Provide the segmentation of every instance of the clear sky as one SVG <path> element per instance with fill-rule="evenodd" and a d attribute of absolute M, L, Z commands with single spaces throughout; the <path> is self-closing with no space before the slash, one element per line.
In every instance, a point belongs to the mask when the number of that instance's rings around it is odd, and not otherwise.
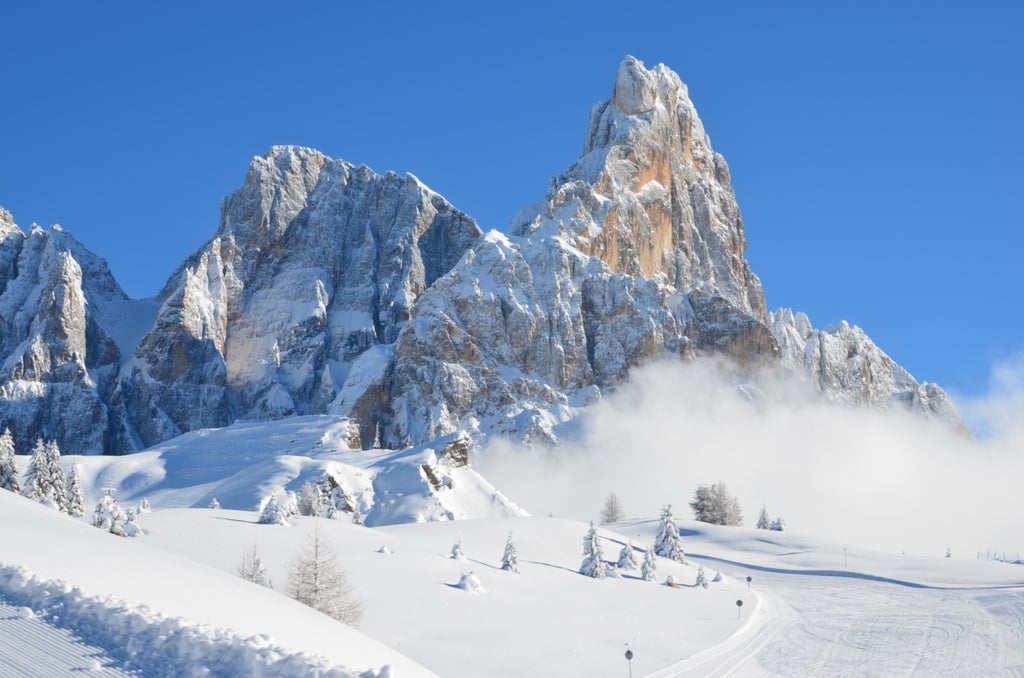
<path fill-rule="evenodd" d="M 864 328 L 882 348 L 917 377 L 969 395 L 985 389 L 991 364 L 1024 352 L 1024 225 L 1019 205 L 1024 180 L 1024 2 L 718 2 L 548 2 L 506 3 L 350 2 L 6 3 L 0 12 L 4 33 L 0 71 L 0 201 L 22 226 L 58 223 L 107 260 L 123 288 L 134 297 L 154 295 L 181 260 L 214 234 L 221 200 L 241 185 L 250 159 L 275 144 L 302 144 L 374 169 L 411 172 L 489 228 L 504 229 L 516 211 L 542 197 L 550 179 L 581 152 L 590 106 L 610 96 L 618 63 L 626 53 L 676 70 L 687 84 L 714 146 L 728 159 L 747 230 L 749 261 L 763 282 L 770 307 L 803 309 L 820 328 L 843 318 Z"/>

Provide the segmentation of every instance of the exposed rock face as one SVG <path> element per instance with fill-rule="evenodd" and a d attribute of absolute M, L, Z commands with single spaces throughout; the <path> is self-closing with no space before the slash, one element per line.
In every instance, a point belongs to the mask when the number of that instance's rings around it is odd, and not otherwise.
<path fill-rule="evenodd" d="M 848 404 L 887 408 L 899 403 L 914 411 L 950 424 L 965 431 L 955 406 L 947 394 L 935 384 L 918 382 L 871 341 L 861 328 L 850 325 L 844 321 L 823 330 L 814 329 L 806 315 L 781 308 L 770 315 L 771 328 L 781 349 L 783 363 L 804 375 L 824 394 L 832 400 Z"/>
<path fill-rule="evenodd" d="M 120 359 L 119 349 L 107 330 L 112 308 L 129 301 L 108 270 L 106 262 L 85 250 L 72 236 L 56 226 L 46 231 L 34 224 L 26 234 L 16 226 L 10 214 L 0 209 L 0 357 L 0 398 L 3 402 L 0 418 L 13 432 L 17 450 L 30 450 L 36 438 L 56 438 L 65 453 L 99 452 L 107 447 L 110 424 L 107 405 Z"/>
<path fill-rule="evenodd" d="M 150 445 L 191 428 L 224 425 L 238 418 L 269 418 L 323 412 L 342 391 L 354 362 L 369 348 L 394 342 L 418 298 L 437 277 L 449 270 L 481 233 L 475 222 L 410 175 L 402 177 L 392 173 L 383 176 L 304 148 L 278 147 L 253 160 L 244 186 L 226 201 L 217 235 L 179 268 L 161 294 L 164 301 L 153 330 L 143 341 L 119 389 L 129 419 L 142 445 Z M 355 407 L 362 392 L 348 394 Z"/>
<path fill-rule="evenodd" d="M 156 301 L 128 301 L 103 263 L 58 229 L 23 231 L 0 209 L 0 394 L 0 423 L 9 422 L 24 450 L 35 436 L 56 437 L 66 452 L 134 451 L 197 428 L 223 426 L 240 419 L 270 419 L 324 413 L 353 418 L 361 445 L 395 448 L 423 444 L 465 428 L 537 442 L 557 441 L 557 427 L 627 377 L 632 367 L 658 357 L 727 356 L 742 367 L 780 360 L 837 401 L 885 406 L 895 402 L 957 424 L 960 420 L 947 396 L 933 384 L 919 384 L 852 326 L 815 331 L 803 316 L 784 311 L 768 316 L 760 282 L 746 263 L 743 225 L 724 158 L 714 151 L 682 81 L 663 65 L 650 69 L 628 56 L 618 70 L 612 97 L 593 108 L 581 157 L 552 183 L 544 200 L 518 214 L 507 234 L 481 232 L 474 221 L 410 175 L 379 174 L 301 147 L 276 147 L 252 161 L 243 187 L 224 202 L 218 232 L 173 274 Z M 141 331 L 129 331 L 127 317 L 146 320 Z"/>
<path fill-rule="evenodd" d="M 545 200 L 520 214 L 511 227 L 512 234 L 564 233 L 573 246 L 604 261 L 613 272 L 661 280 L 679 291 L 696 291 L 724 298 L 734 307 L 764 323 L 767 318 L 763 289 L 744 258 L 746 246 L 743 224 L 724 157 L 714 152 L 683 82 L 663 64 L 649 71 L 637 60 L 628 56 L 619 67 L 613 98 L 596 105 L 592 111 L 582 157 L 553 183 Z"/>

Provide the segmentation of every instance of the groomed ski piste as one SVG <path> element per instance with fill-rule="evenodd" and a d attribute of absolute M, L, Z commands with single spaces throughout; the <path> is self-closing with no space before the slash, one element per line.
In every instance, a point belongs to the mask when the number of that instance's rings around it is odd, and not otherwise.
<path fill-rule="evenodd" d="M 874 552 L 817 536 L 693 523 L 676 507 L 686 564 L 658 557 L 654 581 L 643 581 L 640 570 L 612 568 L 624 546 L 632 545 L 638 563 L 655 538 L 660 520 L 654 515 L 597 527 L 604 559 L 615 576 L 597 580 L 579 574 L 588 523 L 549 516 L 528 516 L 469 469 L 455 477 L 450 497 L 425 496 L 417 475 L 404 472 L 434 458 L 426 448 L 404 456 L 373 451 L 360 472 L 355 454 L 328 444 L 331 429 L 311 419 L 262 426 L 255 424 L 189 435 L 160 450 L 121 458 L 63 458 L 82 468 L 88 509 L 97 502 L 100 487 L 112 480 L 126 507 L 152 491 L 152 512 L 138 515 L 143 537 L 120 538 L 7 491 L 0 496 L 0 675 L 41 675 L 444 677 L 629 675 L 638 676 L 1011 676 L 1024 674 L 1024 567 L 966 557 L 923 557 Z M 264 464 L 262 491 L 290 488 L 334 463 L 353 476 L 363 472 L 369 497 L 389 508 L 378 516 L 409 521 L 368 527 L 343 520 L 293 516 L 287 525 L 257 525 L 258 508 L 195 508 L 222 491 L 224 506 L 254 502 L 253 463 Z M 365 613 L 355 628 L 331 619 L 287 597 L 290 565 L 315 528 L 332 544 Z M 263 588 L 236 575 L 241 560 L 256 547 L 275 588 Z M 449 510 L 484 515 L 479 519 L 414 521 L 419 511 L 438 516 L 438 500 Z M 516 544 L 519 573 L 499 568 L 507 540 Z M 278 455 L 264 454 L 259 445 L 273 446 L 287 443 Z M 707 589 L 696 585 L 699 568 L 708 576 Z M 186 483 L 173 463 L 191 468 Z M 464 558 L 451 557 L 457 543 Z"/>

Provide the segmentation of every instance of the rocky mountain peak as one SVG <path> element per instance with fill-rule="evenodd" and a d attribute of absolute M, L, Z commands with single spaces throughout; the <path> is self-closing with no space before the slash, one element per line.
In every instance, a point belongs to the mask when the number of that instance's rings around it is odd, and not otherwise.
<path fill-rule="evenodd" d="M 15 231 L 21 232 L 20 230 L 16 225 L 13 217 L 11 213 L 1 206 L 0 207 L 0 236 L 4 236 Z"/>
<path fill-rule="evenodd" d="M 510 229 L 513 234 L 564 234 L 576 248 L 603 261 L 612 272 L 658 280 L 684 293 L 695 292 L 720 297 L 763 322 L 768 319 L 762 286 L 745 261 L 746 246 L 743 223 L 731 185 L 728 167 L 723 157 L 715 152 L 680 77 L 662 64 L 650 70 L 640 60 L 626 56 L 617 71 L 612 98 L 593 107 L 584 145 L 584 154 L 565 173 L 554 180 L 545 200 L 518 214 Z"/>
<path fill-rule="evenodd" d="M 672 70 L 626 57 L 618 68 L 611 97 L 592 108 L 582 155 L 552 182 L 544 198 L 518 215 L 507 233 L 482 234 L 475 221 L 410 174 L 381 173 L 298 146 L 276 146 L 251 160 L 242 186 L 224 201 L 217 232 L 178 268 L 155 301 L 128 301 L 102 261 L 59 228 L 19 230 L 9 213 L 0 209 L 0 424 L 10 424 L 22 449 L 40 435 L 57 438 L 66 453 L 128 452 L 153 445 L 185 432 L 243 421 L 325 413 L 357 421 L 362 444 L 401 447 L 422 444 L 462 429 L 544 443 L 558 441 L 561 428 L 644 361 L 725 356 L 742 368 L 780 361 L 835 401 L 885 406 L 895 402 L 944 420 L 959 421 L 942 389 L 917 382 L 883 353 L 855 326 L 841 325 L 818 332 L 801 313 L 767 314 L 761 284 L 746 262 L 744 228 L 724 158 L 714 151 L 685 86 Z"/>

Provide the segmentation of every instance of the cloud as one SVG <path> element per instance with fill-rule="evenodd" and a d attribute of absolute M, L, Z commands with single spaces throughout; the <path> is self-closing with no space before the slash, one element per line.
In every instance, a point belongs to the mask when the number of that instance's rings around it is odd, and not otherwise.
<path fill-rule="evenodd" d="M 530 512 L 594 520 L 609 492 L 616 492 L 628 516 L 655 516 L 662 504 L 672 503 L 677 517 L 689 517 L 688 503 L 697 485 L 723 480 L 741 501 L 747 525 L 753 525 L 763 503 L 772 516 L 783 515 L 789 528 L 891 552 L 942 554 L 948 546 L 958 556 L 972 556 L 989 548 L 1024 553 L 1020 521 L 1024 514 L 1024 457 L 1019 413 L 1024 413 L 1024 361 L 997 369 L 990 396 L 968 405 L 974 420 L 985 421 L 993 433 L 980 442 L 955 433 L 943 425 L 899 410 L 880 411 L 831 405 L 787 378 L 767 371 L 743 382 L 730 367 L 712 363 L 657 363 L 634 370 L 629 381 L 585 413 L 578 438 L 554 450 L 523 449 L 502 441 L 488 446 L 478 459 L 482 473 Z"/>

